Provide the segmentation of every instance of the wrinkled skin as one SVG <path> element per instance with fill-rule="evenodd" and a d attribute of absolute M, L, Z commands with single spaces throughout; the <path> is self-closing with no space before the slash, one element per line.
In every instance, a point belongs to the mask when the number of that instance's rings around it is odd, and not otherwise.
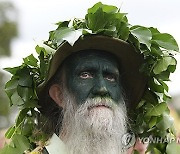
<path fill-rule="evenodd" d="M 94 50 L 90 50 L 88 51 L 81 51 L 71 56 L 71 57 L 66 60 L 66 82 L 67 88 L 74 96 L 78 105 L 81 105 L 87 98 L 102 97 L 108 97 L 112 98 L 115 102 L 117 102 L 122 99 L 122 89 L 120 81 L 120 75 L 119 64 L 114 56 L 105 52 L 101 51 Z"/>

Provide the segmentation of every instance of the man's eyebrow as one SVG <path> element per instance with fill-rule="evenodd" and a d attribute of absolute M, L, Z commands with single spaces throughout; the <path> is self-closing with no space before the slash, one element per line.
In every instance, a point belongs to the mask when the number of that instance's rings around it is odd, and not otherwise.
<path fill-rule="evenodd" d="M 119 70 L 116 68 L 111 68 L 107 67 L 102 70 L 107 73 L 111 73 L 116 75 L 120 75 Z"/>
<path fill-rule="evenodd" d="M 87 64 L 89 65 L 81 65 L 76 67 L 75 70 L 76 71 L 89 71 L 87 70 L 91 71 L 94 71 L 98 69 L 94 66 L 92 65 Z"/>

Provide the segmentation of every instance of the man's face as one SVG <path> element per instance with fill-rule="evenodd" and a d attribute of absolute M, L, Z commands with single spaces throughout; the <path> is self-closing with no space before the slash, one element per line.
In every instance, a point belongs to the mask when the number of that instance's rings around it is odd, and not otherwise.
<path fill-rule="evenodd" d="M 63 96 L 62 103 L 64 106 L 64 112 L 61 130 L 60 133 L 60 137 L 65 143 L 68 148 L 70 153 L 77 154 L 91 153 L 98 154 L 118 154 L 122 153 L 124 147 L 121 141 L 122 135 L 127 132 L 126 117 L 126 109 L 124 101 L 122 97 L 120 78 L 119 65 L 115 57 L 110 54 L 100 51 L 91 50 L 87 51 L 81 51 L 72 55 L 66 60 L 64 64 L 65 78 L 65 87 L 62 96 Z"/>
<path fill-rule="evenodd" d="M 78 106 L 84 103 L 86 99 L 90 98 L 101 97 L 107 97 L 111 98 L 115 102 L 120 102 L 121 99 L 122 101 L 120 78 L 119 65 L 116 59 L 111 55 L 101 51 L 95 51 L 93 50 L 89 51 L 82 51 L 78 53 L 77 53 L 66 61 L 66 75 L 67 89 L 75 98 Z"/>

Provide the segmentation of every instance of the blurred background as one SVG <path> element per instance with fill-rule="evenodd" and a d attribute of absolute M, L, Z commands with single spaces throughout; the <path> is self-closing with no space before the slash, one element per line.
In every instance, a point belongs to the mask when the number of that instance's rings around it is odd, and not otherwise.
<path fill-rule="evenodd" d="M 42 44 L 43 41 L 48 39 L 48 32 L 56 28 L 55 23 L 59 21 L 68 20 L 74 17 L 84 18 L 87 9 L 95 4 L 98 0 L 27 0 L 0 0 L 0 131 L 4 133 L 4 130 L 12 124 L 18 111 L 15 108 L 9 109 L 9 103 L 6 95 L 4 91 L 4 86 L 7 81 L 10 77 L 10 74 L 6 73 L 2 68 L 18 66 L 22 63 L 22 58 L 27 56 L 32 53 L 36 53 L 34 49 L 37 44 Z M 133 25 L 143 25 L 149 27 L 157 27 L 161 33 L 169 33 L 174 36 L 180 47 L 180 1 L 178 0 L 130 0 L 101 0 L 101 2 L 108 4 L 115 5 L 120 8 L 122 12 L 126 12 L 130 23 Z M 177 55 L 176 57 L 178 61 L 177 70 L 170 78 L 172 81 L 168 84 L 170 88 L 169 92 L 173 99 L 170 106 L 172 114 L 175 119 L 176 123 L 176 127 L 180 130 L 180 123 L 179 119 L 180 109 L 180 55 Z M 0 132 L 0 146 L 1 147 L 2 136 Z"/>

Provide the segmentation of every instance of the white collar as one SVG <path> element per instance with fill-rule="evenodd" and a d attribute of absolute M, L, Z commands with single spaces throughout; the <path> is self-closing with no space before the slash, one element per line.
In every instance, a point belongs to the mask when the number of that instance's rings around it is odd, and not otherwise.
<path fill-rule="evenodd" d="M 58 154 L 56 153 L 61 154 L 67 154 L 67 150 L 65 145 L 59 137 L 55 134 L 54 133 L 49 141 L 49 144 L 46 146 L 45 147 L 47 150 L 49 154 Z"/>

